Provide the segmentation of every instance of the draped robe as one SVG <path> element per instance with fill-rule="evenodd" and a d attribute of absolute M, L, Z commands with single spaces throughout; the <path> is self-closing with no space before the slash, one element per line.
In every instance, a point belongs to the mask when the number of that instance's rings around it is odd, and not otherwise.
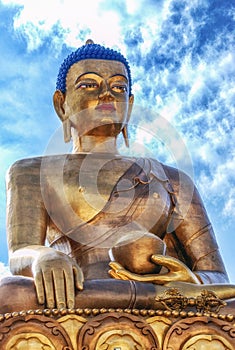
<path fill-rule="evenodd" d="M 202 283 L 214 283 L 227 282 L 227 277 L 212 228 L 205 209 L 197 190 L 188 176 L 182 172 L 164 165 L 153 159 L 141 158 L 130 158 L 118 156 L 76 154 L 41 157 L 22 160 L 15 163 L 8 172 L 7 182 L 8 200 L 7 205 L 8 211 L 7 222 L 10 251 L 31 244 L 47 244 L 68 254 L 76 260 L 84 271 L 85 279 L 101 279 L 108 278 L 109 250 L 125 235 L 133 233 L 133 236 L 150 232 L 162 238 L 167 243 L 167 254 L 178 258 L 197 274 Z"/>

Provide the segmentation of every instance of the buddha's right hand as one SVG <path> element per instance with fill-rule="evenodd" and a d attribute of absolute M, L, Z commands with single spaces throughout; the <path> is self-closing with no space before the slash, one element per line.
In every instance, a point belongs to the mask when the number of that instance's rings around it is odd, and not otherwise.
<path fill-rule="evenodd" d="M 32 266 L 32 271 L 35 283 L 37 296 L 39 304 L 46 304 L 48 308 L 74 308 L 75 304 L 75 289 L 82 290 L 83 288 L 83 274 L 81 269 L 73 259 L 61 252 L 45 246 L 36 256 Z"/>

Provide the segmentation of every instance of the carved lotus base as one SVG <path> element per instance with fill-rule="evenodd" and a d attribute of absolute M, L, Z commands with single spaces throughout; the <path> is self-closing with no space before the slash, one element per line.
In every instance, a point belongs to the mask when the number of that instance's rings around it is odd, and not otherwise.
<path fill-rule="evenodd" d="M 202 313 L 190 311 L 146 310 L 128 309 L 124 310 L 118 309 L 56 309 L 50 310 L 31 310 L 0 315 L 0 350 L 7 350 L 180 350 L 235 350 L 235 316 L 213 313 Z"/>

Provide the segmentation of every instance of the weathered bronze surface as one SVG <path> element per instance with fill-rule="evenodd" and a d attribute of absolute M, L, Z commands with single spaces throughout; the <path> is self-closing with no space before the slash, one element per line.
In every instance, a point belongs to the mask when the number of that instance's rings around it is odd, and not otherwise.
<path fill-rule="evenodd" d="M 127 66 L 120 60 L 92 56 L 73 63 L 66 74 L 66 91 L 55 90 L 54 99 L 55 109 L 63 124 L 65 142 L 73 139 L 73 154 L 49 156 L 20 160 L 10 168 L 7 178 L 7 224 L 11 271 L 15 276 L 2 280 L 0 286 L 1 307 L 0 342 L 5 350 L 34 349 L 153 349 L 235 349 L 233 321 L 234 307 L 235 287 L 230 285 L 207 214 L 197 190 L 189 177 L 181 171 L 160 163 L 156 159 L 122 157 L 116 147 L 117 136 L 122 133 L 128 146 L 128 126 L 134 98 L 130 91 L 130 80 Z M 97 46 L 89 42 L 90 49 Z M 14 295 L 8 293 L 14 289 Z"/>

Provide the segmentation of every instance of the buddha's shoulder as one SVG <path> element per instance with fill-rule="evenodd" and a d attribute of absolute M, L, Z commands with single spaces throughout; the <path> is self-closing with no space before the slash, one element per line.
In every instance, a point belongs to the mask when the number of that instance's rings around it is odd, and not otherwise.
<path fill-rule="evenodd" d="M 23 169 L 31 168 L 33 167 L 37 167 L 41 165 L 42 157 L 35 157 L 31 158 L 27 158 L 18 160 L 11 165 L 9 169 L 12 171 Z"/>
<path fill-rule="evenodd" d="M 54 169 L 54 170 L 59 167 L 66 161 L 71 158 L 71 155 L 70 155 L 64 154 L 66 155 L 57 155 L 41 156 L 22 159 L 18 160 L 12 164 L 8 170 L 7 176 L 15 176 L 23 174 L 25 175 L 30 174 L 38 174 L 42 171 L 43 167 L 48 168 Z"/>

